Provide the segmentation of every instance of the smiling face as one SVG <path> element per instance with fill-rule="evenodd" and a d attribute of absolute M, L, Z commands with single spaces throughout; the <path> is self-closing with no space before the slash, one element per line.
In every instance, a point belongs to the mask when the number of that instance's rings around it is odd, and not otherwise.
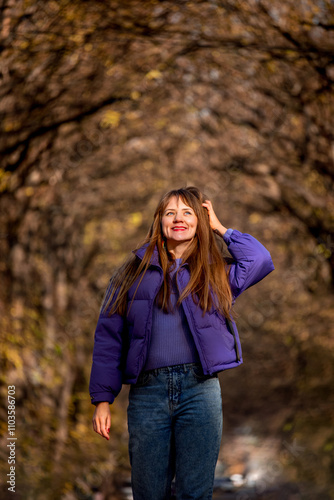
<path fill-rule="evenodd" d="M 161 222 L 162 226 L 162 231 L 167 241 L 167 246 L 170 251 L 173 251 L 178 245 L 185 246 L 193 239 L 196 233 L 197 225 L 197 217 L 193 209 L 184 203 L 181 198 L 172 197 L 168 203 L 163 213 Z"/>

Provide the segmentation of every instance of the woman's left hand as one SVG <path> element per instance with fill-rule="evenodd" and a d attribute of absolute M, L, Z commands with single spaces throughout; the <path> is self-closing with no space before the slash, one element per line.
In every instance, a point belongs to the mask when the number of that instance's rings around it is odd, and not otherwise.
<path fill-rule="evenodd" d="M 217 230 L 223 235 L 227 230 L 220 222 L 213 209 L 212 202 L 209 200 L 205 200 L 202 204 L 207 210 L 208 211 L 210 226 L 212 230 Z"/>

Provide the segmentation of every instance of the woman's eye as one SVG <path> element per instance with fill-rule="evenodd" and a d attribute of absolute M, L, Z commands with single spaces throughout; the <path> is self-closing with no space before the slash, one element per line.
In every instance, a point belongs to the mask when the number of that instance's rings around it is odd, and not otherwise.
<path fill-rule="evenodd" d="M 165 215 L 167 216 L 171 215 L 174 215 L 174 212 L 173 211 L 169 211 L 168 213 L 167 211 Z M 192 212 L 190 211 L 185 211 L 184 214 L 191 215 L 192 215 Z"/>

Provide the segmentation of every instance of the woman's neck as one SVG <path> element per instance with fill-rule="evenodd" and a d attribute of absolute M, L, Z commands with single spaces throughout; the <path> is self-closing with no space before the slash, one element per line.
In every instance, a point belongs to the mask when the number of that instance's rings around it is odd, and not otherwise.
<path fill-rule="evenodd" d="M 180 242 L 168 241 L 167 242 L 167 248 L 168 250 L 174 257 L 176 259 L 182 258 L 183 253 L 185 252 L 192 240 L 188 241 Z"/>

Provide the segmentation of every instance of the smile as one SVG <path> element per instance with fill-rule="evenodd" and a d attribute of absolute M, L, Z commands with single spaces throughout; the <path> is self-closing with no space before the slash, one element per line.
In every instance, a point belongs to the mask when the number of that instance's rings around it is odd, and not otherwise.
<path fill-rule="evenodd" d="M 171 229 L 174 231 L 184 231 L 187 229 L 184 227 L 175 227 Z"/>

